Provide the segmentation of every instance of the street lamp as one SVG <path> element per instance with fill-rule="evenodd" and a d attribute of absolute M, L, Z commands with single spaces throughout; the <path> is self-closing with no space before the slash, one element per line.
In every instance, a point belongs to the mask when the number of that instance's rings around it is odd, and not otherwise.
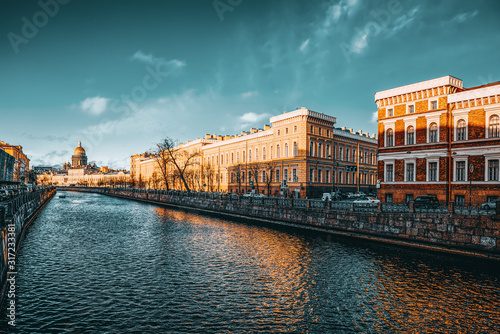
<path fill-rule="evenodd" d="M 471 162 L 469 165 L 469 198 L 469 208 L 471 208 L 471 204 L 472 188 L 472 173 L 474 169 L 474 166 Z"/>

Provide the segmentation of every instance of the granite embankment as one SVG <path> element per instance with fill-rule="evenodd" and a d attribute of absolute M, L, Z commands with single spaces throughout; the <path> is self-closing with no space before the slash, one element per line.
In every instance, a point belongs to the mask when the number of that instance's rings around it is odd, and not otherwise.
<path fill-rule="evenodd" d="M 28 192 L 26 191 L 18 193 L 15 197 L 0 202 L 0 221 L 1 241 L 0 268 L 0 281 L 2 292 L 0 299 L 4 299 L 6 283 L 8 276 L 15 275 L 16 271 L 16 254 L 23 237 L 26 228 L 36 216 L 46 203 L 55 195 L 56 191 L 54 187 L 47 187 Z"/>
<path fill-rule="evenodd" d="M 415 210 L 412 205 L 390 205 L 385 203 L 376 205 L 362 205 L 338 202 L 324 202 L 315 200 L 274 198 L 255 198 L 202 193 L 194 193 L 116 188 L 65 188 L 69 190 L 93 192 L 152 203 L 179 209 L 192 210 L 205 214 L 216 215 L 236 219 L 244 219 L 267 224 L 282 225 L 297 228 L 321 231 L 334 234 L 457 254 L 500 260 L 500 217 L 498 210 L 487 212 L 461 210 L 451 205 L 424 211 Z"/>

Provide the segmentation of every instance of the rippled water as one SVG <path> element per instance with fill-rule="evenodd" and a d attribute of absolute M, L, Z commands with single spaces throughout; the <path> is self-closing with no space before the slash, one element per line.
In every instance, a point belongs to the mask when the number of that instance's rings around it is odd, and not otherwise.
<path fill-rule="evenodd" d="M 17 258 L 18 274 L 16 282 L 16 333 L 273 333 L 446 332 L 495 332 L 500 330 L 500 274 L 497 263 L 479 263 L 473 260 L 413 251 L 400 248 L 333 239 L 316 235 L 298 235 L 283 231 L 168 210 L 151 205 L 94 194 L 70 193 L 64 198 L 54 197 L 29 229 Z M 1 328 L 8 330 L 4 304 L 2 310 Z"/>

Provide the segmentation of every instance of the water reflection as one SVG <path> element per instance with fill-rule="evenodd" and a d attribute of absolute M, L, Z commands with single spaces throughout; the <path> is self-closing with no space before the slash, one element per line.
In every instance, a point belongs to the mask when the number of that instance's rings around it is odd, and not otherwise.
<path fill-rule="evenodd" d="M 500 274 L 470 261 L 392 247 L 297 234 L 164 209 L 151 205 L 92 194 L 69 193 L 66 199 L 54 198 L 31 227 L 18 256 L 17 332 L 22 333 L 46 333 L 79 331 L 86 333 L 204 333 L 239 332 L 357 333 L 363 332 L 493 332 L 500 328 Z M 1 325 L 7 329 L 4 315 Z"/>

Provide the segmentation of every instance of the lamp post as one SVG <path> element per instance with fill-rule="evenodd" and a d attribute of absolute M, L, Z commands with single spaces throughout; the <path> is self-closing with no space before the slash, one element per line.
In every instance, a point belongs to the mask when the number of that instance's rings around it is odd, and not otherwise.
<path fill-rule="evenodd" d="M 469 208 L 471 208 L 471 204 L 472 190 L 472 173 L 474 169 L 474 165 L 471 163 L 469 165 Z"/>

